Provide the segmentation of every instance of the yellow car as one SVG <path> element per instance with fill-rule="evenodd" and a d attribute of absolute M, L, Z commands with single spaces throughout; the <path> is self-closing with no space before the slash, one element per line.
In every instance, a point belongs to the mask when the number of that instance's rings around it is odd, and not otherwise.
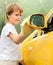
<path fill-rule="evenodd" d="M 28 37 L 22 42 L 22 54 L 23 54 L 23 59 L 24 59 L 24 61 L 26 63 L 26 65 L 53 65 L 53 9 L 50 11 L 47 16 L 45 16 L 43 14 L 34 14 L 32 16 L 30 16 L 27 23 L 27 25 L 29 25 L 31 27 L 35 29 L 34 32 L 28 36 Z M 51 14 L 50 14 L 51 13 Z M 49 16 L 48 16 L 49 15 Z M 41 24 L 40 24 L 41 23 Z"/>

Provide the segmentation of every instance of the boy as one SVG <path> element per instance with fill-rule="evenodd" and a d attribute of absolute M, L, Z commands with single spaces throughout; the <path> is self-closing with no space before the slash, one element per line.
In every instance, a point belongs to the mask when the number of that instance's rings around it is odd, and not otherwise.
<path fill-rule="evenodd" d="M 19 23 L 20 23 L 20 21 L 23 10 L 20 5 L 19 5 L 15 3 L 13 3 L 9 4 L 6 8 L 6 25 L 3 27 L 1 35 L 1 39 L 2 43 L 0 45 L 1 45 L 1 49 L 0 52 L 1 50 L 0 55 L 0 60 L 3 60 L 1 61 L 0 61 L 0 65 L 13 65 L 11 64 L 15 65 L 18 65 L 18 61 L 21 60 L 22 60 L 21 49 L 19 45 L 19 44 L 23 38 L 23 34 L 22 31 L 19 35 L 17 32 L 15 28 L 15 25 Z"/>

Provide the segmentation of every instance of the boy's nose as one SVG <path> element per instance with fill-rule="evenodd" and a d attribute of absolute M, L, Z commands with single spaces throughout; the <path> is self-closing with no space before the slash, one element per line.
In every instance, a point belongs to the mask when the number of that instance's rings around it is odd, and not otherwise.
<path fill-rule="evenodd" d="M 20 19 L 21 17 L 19 14 L 18 18 Z"/>

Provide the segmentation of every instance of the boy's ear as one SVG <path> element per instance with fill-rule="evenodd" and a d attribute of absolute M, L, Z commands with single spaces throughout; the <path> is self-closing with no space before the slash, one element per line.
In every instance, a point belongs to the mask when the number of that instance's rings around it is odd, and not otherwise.
<path fill-rule="evenodd" d="M 6 15 L 7 18 L 9 18 L 9 15 Z"/>
<path fill-rule="evenodd" d="M 10 15 L 7 15 L 8 19 Z"/>

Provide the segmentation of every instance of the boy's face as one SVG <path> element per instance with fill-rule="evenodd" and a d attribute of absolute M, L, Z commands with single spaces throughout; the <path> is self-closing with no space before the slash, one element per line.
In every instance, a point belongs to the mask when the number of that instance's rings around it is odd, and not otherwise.
<path fill-rule="evenodd" d="M 15 11 L 10 15 L 8 15 L 9 22 L 15 25 L 16 24 L 20 23 L 21 15 L 20 11 L 18 10 L 19 11 Z"/>

